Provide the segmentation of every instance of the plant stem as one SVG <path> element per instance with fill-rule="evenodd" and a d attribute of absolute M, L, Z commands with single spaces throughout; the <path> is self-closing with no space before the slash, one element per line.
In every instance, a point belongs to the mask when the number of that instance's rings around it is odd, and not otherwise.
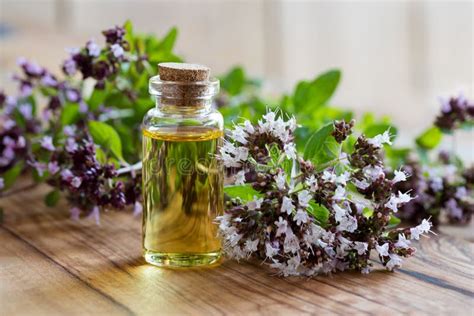
<path fill-rule="evenodd" d="M 37 186 L 39 184 L 37 183 L 31 183 L 29 184 L 18 188 L 12 189 L 3 193 L 0 193 L 0 197 L 5 197 L 18 193 L 31 189 Z"/>
<path fill-rule="evenodd" d="M 117 170 L 117 172 L 119 175 L 122 174 L 139 170 L 141 170 L 142 166 L 142 162 L 141 161 L 131 165 L 129 165 L 120 169 Z"/>

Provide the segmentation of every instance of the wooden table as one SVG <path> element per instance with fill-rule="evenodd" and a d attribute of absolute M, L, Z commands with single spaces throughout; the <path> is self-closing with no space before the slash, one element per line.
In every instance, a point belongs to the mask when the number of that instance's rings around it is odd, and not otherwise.
<path fill-rule="evenodd" d="M 472 315 L 474 311 L 474 292 L 473 271 L 474 249 L 472 242 L 445 234 L 429 239 L 422 240 L 416 257 L 406 261 L 404 268 L 393 274 L 380 269 L 367 276 L 356 273 L 342 273 L 329 277 L 320 277 L 312 279 L 275 277 L 258 263 L 238 263 L 226 261 L 218 268 L 181 270 L 161 269 L 145 264 L 141 257 L 141 221 L 126 212 L 111 212 L 103 216 L 100 228 L 90 221 L 74 222 L 68 218 L 68 206 L 64 203 L 53 209 L 44 206 L 42 200 L 47 187 L 39 187 L 23 193 L 0 199 L 0 206 L 4 208 L 4 218 L 0 230 L 0 315 L 18 315 L 155 314 L 326 314 L 431 314 Z"/>

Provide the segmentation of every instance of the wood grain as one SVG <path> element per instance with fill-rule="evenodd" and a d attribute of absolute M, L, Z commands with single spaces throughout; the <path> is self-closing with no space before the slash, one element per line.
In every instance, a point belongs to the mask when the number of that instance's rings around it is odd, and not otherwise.
<path fill-rule="evenodd" d="M 442 235 L 421 241 L 416 257 L 408 260 L 402 270 L 394 273 L 386 272 L 379 266 L 375 272 L 367 276 L 356 273 L 343 273 L 328 277 L 320 277 L 312 279 L 276 277 L 258 262 L 238 263 L 227 261 L 216 268 L 176 270 L 158 268 L 145 264 L 141 257 L 141 221 L 126 212 L 110 212 L 102 217 L 101 227 L 90 221 L 73 222 L 68 218 L 67 205 L 62 204 L 53 209 L 44 206 L 41 198 L 48 188 L 40 187 L 33 190 L 1 199 L 0 204 L 5 210 L 4 221 L 0 228 L 0 315 L 128 314 L 146 315 L 151 314 L 269 314 L 273 315 L 302 314 L 439 314 L 472 315 L 474 308 L 474 244 L 452 236 Z"/>

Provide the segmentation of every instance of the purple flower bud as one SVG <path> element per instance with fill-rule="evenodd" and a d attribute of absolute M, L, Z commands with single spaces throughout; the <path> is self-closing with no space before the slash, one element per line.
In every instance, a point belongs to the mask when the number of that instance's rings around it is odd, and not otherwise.
<path fill-rule="evenodd" d="M 105 80 L 104 79 L 108 76 L 109 76 L 112 71 L 110 66 L 107 62 L 102 60 L 94 64 L 93 69 L 93 77 L 99 81 Z"/>
<path fill-rule="evenodd" d="M 73 125 L 68 125 L 63 128 L 63 132 L 65 136 L 72 137 L 74 136 L 76 131 L 76 127 Z"/>
<path fill-rule="evenodd" d="M 110 48 L 113 54 L 116 58 L 120 58 L 122 57 L 124 53 L 124 49 L 118 44 L 112 44 Z"/>
<path fill-rule="evenodd" d="M 48 121 L 51 117 L 52 116 L 52 112 L 51 109 L 47 108 L 45 108 L 42 112 L 42 118 L 44 121 Z"/>
<path fill-rule="evenodd" d="M 62 179 L 63 180 L 67 182 L 69 182 L 74 176 L 72 172 L 68 169 L 63 169 L 65 170 L 62 170 L 60 174 Z"/>
<path fill-rule="evenodd" d="M 22 81 L 20 85 L 20 93 L 21 97 L 27 97 L 31 95 L 33 90 L 32 84 L 30 82 L 26 81 Z"/>
<path fill-rule="evenodd" d="M 98 57 L 100 54 L 101 49 L 100 48 L 93 40 L 89 40 L 86 45 L 86 47 L 88 51 L 89 56 L 96 57 Z"/>
<path fill-rule="evenodd" d="M 47 165 L 44 163 L 39 162 L 35 162 L 30 165 L 34 168 L 35 168 L 39 176 L 42 177 L 47 169 Z"/>
<path fill-rule="evenodd" d="M 21 104 L 18 108 L 19 111 L 23 116 L 26 120 L 31 120 L 32 118 L 32 108 L 30 104 Z"/>
<path fill-rule="evenodd" d="M 48 104 L 48 108 L 53 111 L 61 107 L 61 101 L 59 97 L 57 96 L 52 96 Z"/>
<path fill-rule="evenodd" d="M 82 183 L 82 182 L 81 178 L 77 177 L 73 177 L 71 180 L 71 186 L 75 188 L 79 188 Z"/>
<path fill-rule="evenodd" d="M 15 153 L 13 148 L 11 147 L 5 147 L 2 154 L 3 158 L 7 159 L 10 163 L 15 157 Z"/>
<path fill-rule="evenodd" d="M 6 166 L 10 164 L 11 160 L 4 157 L 1 157 L 0 155 L 0 167 L 2 167 Z"/>
<path fill-rule="evenodd" d="M 10 114 L 17 105 L 17 98 L 12 96 L 8 96 L 7 95 L 5 105 L 6 103 L 5 112 L 6 114 Z"/>
<path fill-rule="evenodd" d="M 27 76 L 33 77 L 37 77 L 41 76 L 44 72 L 44 69 L 35 63 L 29 62 L 24 58 L 22 57 L 17 60 L 17 64 L 21 67 L 22 67 Z"/>
<path fill-rule="evenodd" d="M 71 137 L 66 140 L 66 147 L 65 145 L 66 150 L 68 153 L 72 153 L 76 151 L 78 149 L 78 145 L 75 140 L 75 139 Z"/>
<path fill-rule="evenodd" d="M 77 207 L 72 207 L 70 210 L 71 219 L 75 221 L 78 221 L 80 217 L 81 210 Z"/>
<path fill-rule="evenodd" d="M 106 42 L 110 44 L 114 44 L 122 41 L 123 37 L 125 34 L 125 30 L 121 27 L 116 26 L 116 27 L 102 32 L 103 34 L 106 38 Z"/>
<path fill-rule="evenodd" d="M 100 210 L 98 206 L 94 206 L 91 212 L 88 216 L 89 219 L 94 219 L 97 225 L 100 225 Z"/>
<path fill-rule="evenodd" d="M 16 143 L 16 147 L 19 148 L 24 148 L 26 146 L 26 142 L 24 137 L 23 136 L 19 136 Z"/>
<path fill-rule="evenodd" d="M 60 169 L 57 161 L 53 161 L 48 163 L 48 170 L 51 175 L 53 175 L 57 173 Z"/>
<path fill-rule="evenodd" d="M 66 91 L 66 95 L 67 99 L 71 102 L 78 102 L 80 99 L 80 94 L 78 90 L 74 89 L 67 89 Z"/>
<path fill-rule="evenodd" d="M 77 65 L 74 59 L 70 58 L 71 59 L 67 59 L 63 64 L 63 66 L 62 68 L 65 74 L 70 76 L 74 75 L 77 71 Z"/>
<path fill-rule="evenodd" d="M 51 136 L 44 136 L 40 141 L 41 147 L 47 150 L 51 151 L 55 151 L 55 146 L 54 148 L 53 140 Z"/>
<path fill-rule="evenodd" d="M 458 205 L 458 204 L 455 199 L 451 199 L 446 202 L 445 206 L 449 213 L 450 218 L 451 217 L 459 220 L 462 219 L 463 215 L 463 211 Z"/>
<path fill-rule="evenodd" d="M 134 205 L 133 216 L 139 216 L 142 212 L 143 208 L 141 203 L 137 201 L 136 201 Z"/>
<path fill-rule="evenodd" d="M 9 148 L 14 148 L 16 144 L 15 140 L 14 140 L 10 137 L 9 136 L 5 136 L 3 140 L 3 145 L 4 145 Z"/>
<path fill-rule="evenodd" d="M 57 85 L 57 81 L 51 74 L 47 73 L 41 78 L 41 83 L 45 86 L 51 87 L 55 87 Z"/>
<path fill-rule="evenodd" d="M 79 103 L 79 112 L 82 113 L 87 113 L 88 110 L 88 106 L 82 99 Z"/>
<path fill-rule="evenodd" d="M 103 169 L 104 169 L 104 177 L 109 179 L 115 177 L 117 174 L 117 172 L 114 165 L 112 164 L 106 164 Z"/>
<path fill-rule="evenodd" d="M 441 107 L 441 111 L 444 113 L 449 113 L 451 110 L 450 100 L 445 98 L 440 98 Z"/>
<path fill-rule="evenodd" d="M 16 125 L 15 121 L 12 120 L 8 118 L 3 124 L 3 129 L 4 131 L 8 131 L 14 127 L 15 125 L 16 127 Z"/>

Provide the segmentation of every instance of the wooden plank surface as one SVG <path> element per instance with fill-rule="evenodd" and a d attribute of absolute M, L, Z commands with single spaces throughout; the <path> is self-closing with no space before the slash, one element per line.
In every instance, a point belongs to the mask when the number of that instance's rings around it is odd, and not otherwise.
<path fill-rule="evenodd" d="M 145 264 L 141 257 L 141 220 L 125 212 L 111 212 L 102 217 L 101 227 L 90 221 L 73 222 L 69 219 L 66 203 L 53 209 L 43 206 L 42 197 L 47 188 L 39 187 L 23 193 L 0 199 L 0 205 L 5 211 L 0 235 L 0 315 L 129 314 L 285 314 L 431 314 L 472 315 L 474 310 L 474 244 L 466 240 L 445 234 L 421 241 L 416 257 L 406 261 L 404 268 L 394 273 L 386 272 L 379 265 L 376 272 L 366 276 L 356 273 L 342 273 L 329 277 L 318 277 L 313 279 L 276 277 L 258 262 L 238 263 L 227 261 L 216 268 L 176 270 L 158 268 Z"/>

